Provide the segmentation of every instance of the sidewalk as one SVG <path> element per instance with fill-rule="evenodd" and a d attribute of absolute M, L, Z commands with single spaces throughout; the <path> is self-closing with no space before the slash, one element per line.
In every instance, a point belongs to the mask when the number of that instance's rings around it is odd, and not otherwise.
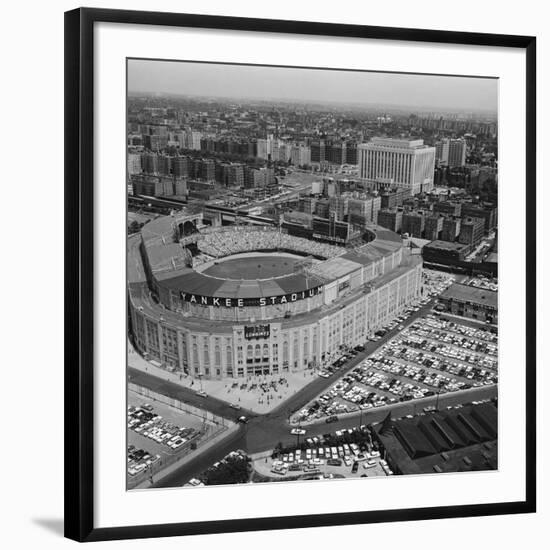
<path fill-rule="evenodd" d="M 282 402 L 296 393 L 316 378 L 316 371 L 312 369 L 303 371 L 287 372 L 278 375 L 252 376 L 241 378 L 231 378 L 223 380 L 217 380 L 197 379 L 161 368 L 153 365 L 142 357 L 128 340 L 128 366 L 195 391 L 203 390 L 206 394 L 231 404 L 235 404 L 259 414 L 265 414 L 280 406 Z M 276 382 L 276 391 L 271 387 L 266 393 L 260 388 L 260 384 L 269 384 Z M 242 385 L 246 385 L 246 389 L 240 389 Z M 282 383 L 278 383 L 282 379 L 286 380 Z M 256 388 L 250 389 L 255 384 Z M 234 383 L 239 386 L 233 387 Z"/>
<path fill-rule="evenodd" d="M 498 384 L 486 385 L 488 386 L 473 387 L 466 390 L 461 390 L 454 392 L 449 392 L 423 398 L 389 404 L 379 407 L 374 407 L 362 410 L 358 409 L 354 411 L 337 414 L 339 421 L 343 421 L 354 418 L 358 418 L 362 416 L 364 420 L 363 424 L 373 422 L 372 417 L 376 416 L 379 420 L 385 417 L 387 413 L 396 409 L 400 409 L 399 417 L 408 414 L 416 415 L 421 412 L 423 407 L 437 405 L 440 409 L 444 406 L 460 404 L 473 400 L 491 399 L 498 396 Z M 322 417 L 306 421 L 302 420 L 298 423 L 302 427 L 326 424 L 327 415 Z M 290 424 L 297 424 L 299 411 L 291 417 Z"/>
<path fill-rule="evenodd" d="M 231 426 L 227 429 L 222 431 L 203 445 L 199 446 L 197 450 L 189 453 L 180 459 L 176 461 L 159 472 L 155 473 L 153 477 L 153 483 L 157 483 L 165 477 L 195 458 L 221 441 L 239 429 L 239 425 L 230 421 L 226 420 L 228 426 Z M 146 489 L 151 488 L 152 484 L 149 478 L 145 480 L 130 490 Z M 210 465 L 205 465 L 206 470 Z"/>

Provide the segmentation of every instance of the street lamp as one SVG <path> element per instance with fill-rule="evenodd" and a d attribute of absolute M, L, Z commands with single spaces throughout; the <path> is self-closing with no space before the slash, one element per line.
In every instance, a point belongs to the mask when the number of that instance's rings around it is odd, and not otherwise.
<path fill-rule="evenodd" d="M 439 388 L 437 394 L 436 401 L 436 405 L 435 406 L 437 412 L 439 410 L 438 406 L 439 402 L 439 397 L 441 392 L 441 388 Z"/>

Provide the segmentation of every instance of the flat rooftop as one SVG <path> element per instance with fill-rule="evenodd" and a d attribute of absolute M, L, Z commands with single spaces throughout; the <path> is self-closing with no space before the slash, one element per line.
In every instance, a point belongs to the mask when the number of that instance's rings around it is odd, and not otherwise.
<path fill-rule="evenodd" d="M 498 293 L 494 291 L 478 288 L 472 286 L 455 283 L 453 284 L 440 295 L 440 298 L 450 299 L 487 306 L 494 308 L 498 308 Z"/>
<path fill-rule="evenodd" d="M 458 251 L 463 250 L 469 246 L 464 244 L 459 243 L 440 240 L 434 240 L 425 245 L 425 247 L 442 250 L 446 250 L 453 251 L 453 250 Z"/>
<path fill-rule="evenodd" d="M 398 139 L 392 138 L 373 137 L 370 142 L 364 143 L 359 145 L 368 146 L 382 146 L 396 148 L 419 148 L 428 147 L 424 143 L 423 139 L 413 138 L 402 138 Z"/>

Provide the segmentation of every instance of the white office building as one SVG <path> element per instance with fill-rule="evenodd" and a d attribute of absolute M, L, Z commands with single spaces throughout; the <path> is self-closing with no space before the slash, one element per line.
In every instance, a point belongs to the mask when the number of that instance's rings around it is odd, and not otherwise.
<path fill-rule="evenodd" d="M 188 148 L 194 150 L 201 150 L 201 145 L 202 133 L 197 131 L 192 131 L 188 133 Z"/>
<path fill-rule="evenodd" d="M 293 165 L 296 166 L 311 165 L 311 150 L 309 146 L 299 144 L 297 145 L 293 145 L 291 149 L 291 160 Z"/>
<path fill-rule="evenodd" d="M 359 177 L 371 183 L 396 186 L 410 188 L 413 195 L 425 191 L 432 191 L 435 165 L 435 147 L 425 146 L 422 139 L 406 139 L 372 138 L 370 142 L 358 145 L 358 155 Z"/>
<path fill-rule="evenodd" d="M 271 135 L 264 139 L 257 139 L 257 158 L 267 159 L 272 158 L 274 141 Z"/>

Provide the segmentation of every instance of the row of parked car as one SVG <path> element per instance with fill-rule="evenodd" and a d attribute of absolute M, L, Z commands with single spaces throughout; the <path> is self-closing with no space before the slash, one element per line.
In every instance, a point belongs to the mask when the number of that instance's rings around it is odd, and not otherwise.
<path fill-rule="evenodd" d="M 160 460 L 160 456 L 151 454 L 145 450 L 136 448 L 133 444 L 127 447 L 127 471 L 130 476 L 135 476 L 150 467 L 151 467 Z"/>
<path fill-rule="evenodd" d="M 426 317 L 425 325 L 434 329 L 438 329 L 442 330 L 446 333 L 454 333 L 479 341 L 484 341 L 495 344 L 498 344 L 498 335 L 496 327 L 486 327 L 482 328 L 466 325 L 452 321 L 431 314 Z"/>
<path fill-rule="evenodd" d="M 435 296 L 439 294 L 455 282 L 455 278 L 452 274 L 426 269 L 424 267 L 422 274 L 422 282 L 423 296 Z"/>
<path fill-rule="evenodd" d="M 487 353 L 480 351 L 472 351 L 465 346 L 461 346 L 457 343 L 450 343 L 449 339 L 441 341 L 437 340 L 437 334 L 430 329 L 426 327 L 420 321 L 415 323 L 403 334 L 401 338 L 393 341 L 393 347 L 406 347 L 411 350 L 411 354 L 415 350 L 423 352 L 427 352 L 456 361 L 485 368 L 497 370 L 498 360 L 496 350 L 493 350 L 493 344 L 489 344 L 489 347 L 482 344 L 478 347 L 487 349 Z"/>
<path fill-rule="evenodd" d="M 494 278 L 490 278 L 481 276 L 477 276 L 466 280 L 463 284 L 477 288 L 485 290 L 498 291 L 498 280 Z"/>
<path fill-rule="evenodd" d="M 452 392 L 479 386 L 498 383 L 497 365 L 497 354 L 498 337 L 492 331 L 461 326 L 453 322 L 441 320 L 432 314 L 417 320 L 339 380 L 307 407 L 300 411 L 299 420 L 306 421 L 326 417 L 327 422 L 336 415 L 430 396 L 440 393 Z M 447 328 L 452 336 L 440 343 L 438 338 L 448 334 Z"/>
<path fill-rule="evenodd" d="M 479 340 L 473 337 L 469 337 L 448 331 L 436 329 L 425 324 L 419 324 L 415 323 L 409 329 L 409 334 L 413 335 L 418 338 L 423 338 L 427 339 L 451 346 L 477 354 L 487 355 L 493 357 L 498 356 L 498 346 L 497 342 L 489 341 L 485 339 Z"/>
<path fill-rule="evenodd" d="M 423 270 L 423 284 L 424 292 L 423 296 L 409 305 L 392 321 L 381 327 L 369 336 L 366 343 L 369 341 L 379 341 L 390 331 L 396 328 L 403 329 L 404 327 L 403 323 L 413 314 L 430 301 L 431 297 L 438 295 L 454 282 L 453 276 L 451 275 L 429 270 Z M 352 357 L 365 350 L 365 345 L 358 345 L 340 357 L 330 365 L 325 367 L 317 373 L 320 377 L 328 378 L 337 373 Z"/>
<path fill-rule="evenodd" d="M 345 443 L 324 447 L 318 437 L 310 441 L 314 445 L 303 449 L 299 448 L 275 458 L 272 463 L 271 472 L 280 475 L 301 472 L 306 474 L 319 473 L 326 466 L 340 467 L 344 466 L 352 468 L 351 473 L 355 474 L 361 464 L 364 469 L 369 469 L 379 465 L 384 469 L 387 465 L 386 461 L 382 459 L 379 451 L 369 446 L 361 446 L 356 443 Z M 387 475 L 391 475 L 391 470 L 388 469 Z"/>
<path fill-rule="evenodd" d="M 127 427 L 147 438 L 152 440 L 175 451 L 179 449 L 199 436 L 201 432 L 189 427 L 181 427 L 169 422 L 163 420 L 161 416 L 153 412 L 153 406 L 149 404 L 144 404 L 140 406 L 129 406 L 127 416 Z"/>

